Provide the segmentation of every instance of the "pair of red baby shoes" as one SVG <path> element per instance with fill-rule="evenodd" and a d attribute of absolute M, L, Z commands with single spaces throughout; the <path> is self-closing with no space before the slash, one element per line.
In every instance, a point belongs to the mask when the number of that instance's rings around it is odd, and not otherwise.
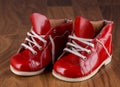
<path fill-rule="evenodd" d="M 75 18 L 74 22 L 71 21 L 73 20 L 67 19 L 50 20 L 41 14 L 35 13 L 31 15 L 31 19 L 32 25 L 31 30 L 27 33 L 27 37 L 25 39 L 24 43 L 22 43 L 20 48 L 18 52 L 16 54 L 11 57 L 10 64 L 10 68 L 13 73 L 18 75 L 25 76 L 29 76 L 36 75 L 42 73 L 49 64 L 52 63 L 54 64 L 52 74 L 57 78 L 61 80 L 73 82 L 80 81 L 82 81 L 90 78 L 98 72 L 102 66 L 107 64 L 110 63 L 112 55 L 112 32 L 113 22 L 104 20 L 100 21 L 88 21 L 88 20 L 84 18 L 79 16 Z"/>

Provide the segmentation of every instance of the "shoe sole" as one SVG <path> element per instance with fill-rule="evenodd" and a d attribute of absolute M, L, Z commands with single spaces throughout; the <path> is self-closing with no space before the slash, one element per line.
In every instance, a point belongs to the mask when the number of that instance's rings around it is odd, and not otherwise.
<path fill-rule="evenodd" d="M 106 65 L 110 63 L 111 62 L 112 56 L 109 57 L 104 61 L 103 62 L 99 67 L 90 74 L 86 76 L 77 78 L 73 78 L 65 77 L 57 73 L 53 70 L 52 72 L 53 76 L 61 80 L 70 82 L 74 82 L 83 81 L 88 79 L 94 76 L 100 69 L 103 65 Z"/>
<path fill-rule="evenodd" d="M 22 76 L 31 76 L 40 74 L 46 69 L 44 68 L 38 71 L 30 72 L 19 71 L 13 68 L 11 64 L 10 66 L 10 69 L 14 74 Z"/>

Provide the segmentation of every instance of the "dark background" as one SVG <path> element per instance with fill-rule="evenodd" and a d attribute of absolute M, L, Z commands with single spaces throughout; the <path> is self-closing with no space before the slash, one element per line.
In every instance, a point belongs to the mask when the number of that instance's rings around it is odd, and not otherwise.
<path fill-rule="evenodd" d="M 119 85 L 120 79 L 120 0 L 0 0 L 0 87 L 120 87 L 120 83 Z M 113 20 L 115 24 L 114 23 L 113 36 L 113 57 L 112 62 L 105 67 L 104 67 L 92 78 L 86 81 L 76 83 L 72 83 L 61 81 L 57 79 L 52 76 L 50 71 L 37 76 L 29 77 L 23 77 L 17 76 L 11 73 L 9 69 L 9 64 L 10 56 L 14 54 L 18 49 L 20 45 L 21 41 L 22 43 L 23 41 L 26 36 L 26 32 L 30 30 L 31 24 L 29 18 L 30 15 L 35 12 L 41 13 L 45 15 L 49 18 L 65 18 L 65 17 L 74 19 L 74 17 L 80 15 L 87 18 L 91 20 L 100 20 L 102 19 Z"/>

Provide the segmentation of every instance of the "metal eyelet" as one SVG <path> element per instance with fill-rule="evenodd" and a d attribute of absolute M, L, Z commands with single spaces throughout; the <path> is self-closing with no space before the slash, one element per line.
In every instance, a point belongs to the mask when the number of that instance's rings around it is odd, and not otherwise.
<path fill-rule="evenodd" d="M 91 50 L 90 51 L 89 49 L 88 54 L 91 54 Z"/>
<path fill-rule="evenodd" d="M 83 61 L 86 61 L 87 59 L 87 57 L 83 58 Z"/>
<path fill-rule="evenodd" d="M 40 47 L 39 50 L 42 50 L 42 47 Z"/>
<path fill-rule="evenodd" d="M 36 51 L 32 54 L 37 55 L 37 52 Z"/>
<path fill-rule="evenodd" d="M 53 33 L 56 33 L 56 29 L 55 30 L 54 28 Z"/>

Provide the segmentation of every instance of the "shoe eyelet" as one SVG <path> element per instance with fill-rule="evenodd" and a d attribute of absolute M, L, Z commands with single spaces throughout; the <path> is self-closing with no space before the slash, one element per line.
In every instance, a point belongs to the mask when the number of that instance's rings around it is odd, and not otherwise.
<path fill-rule="evenodd" d="M 91 54 L 91 50 L 90 51 L 89 49 L 88 54 Z"/>
<path fill-rule="evenodd" d="M 37 55 L 37 52 L 36 51 L 32 54 Z"/>
<path fill-rule="evenodd" d="M 56 33 L 56 29 L 55 30 L 54 28 L 53 33 Z"/>
<path fill-rule="evenodd" d="M 87 59 L 87 57 L 83 58 L 83 61 L 86 61 Z"/>
<path fill-rule="evenodd" d="M 39 48 L 40 52 L 42 49 L 43 48 Z"/>

